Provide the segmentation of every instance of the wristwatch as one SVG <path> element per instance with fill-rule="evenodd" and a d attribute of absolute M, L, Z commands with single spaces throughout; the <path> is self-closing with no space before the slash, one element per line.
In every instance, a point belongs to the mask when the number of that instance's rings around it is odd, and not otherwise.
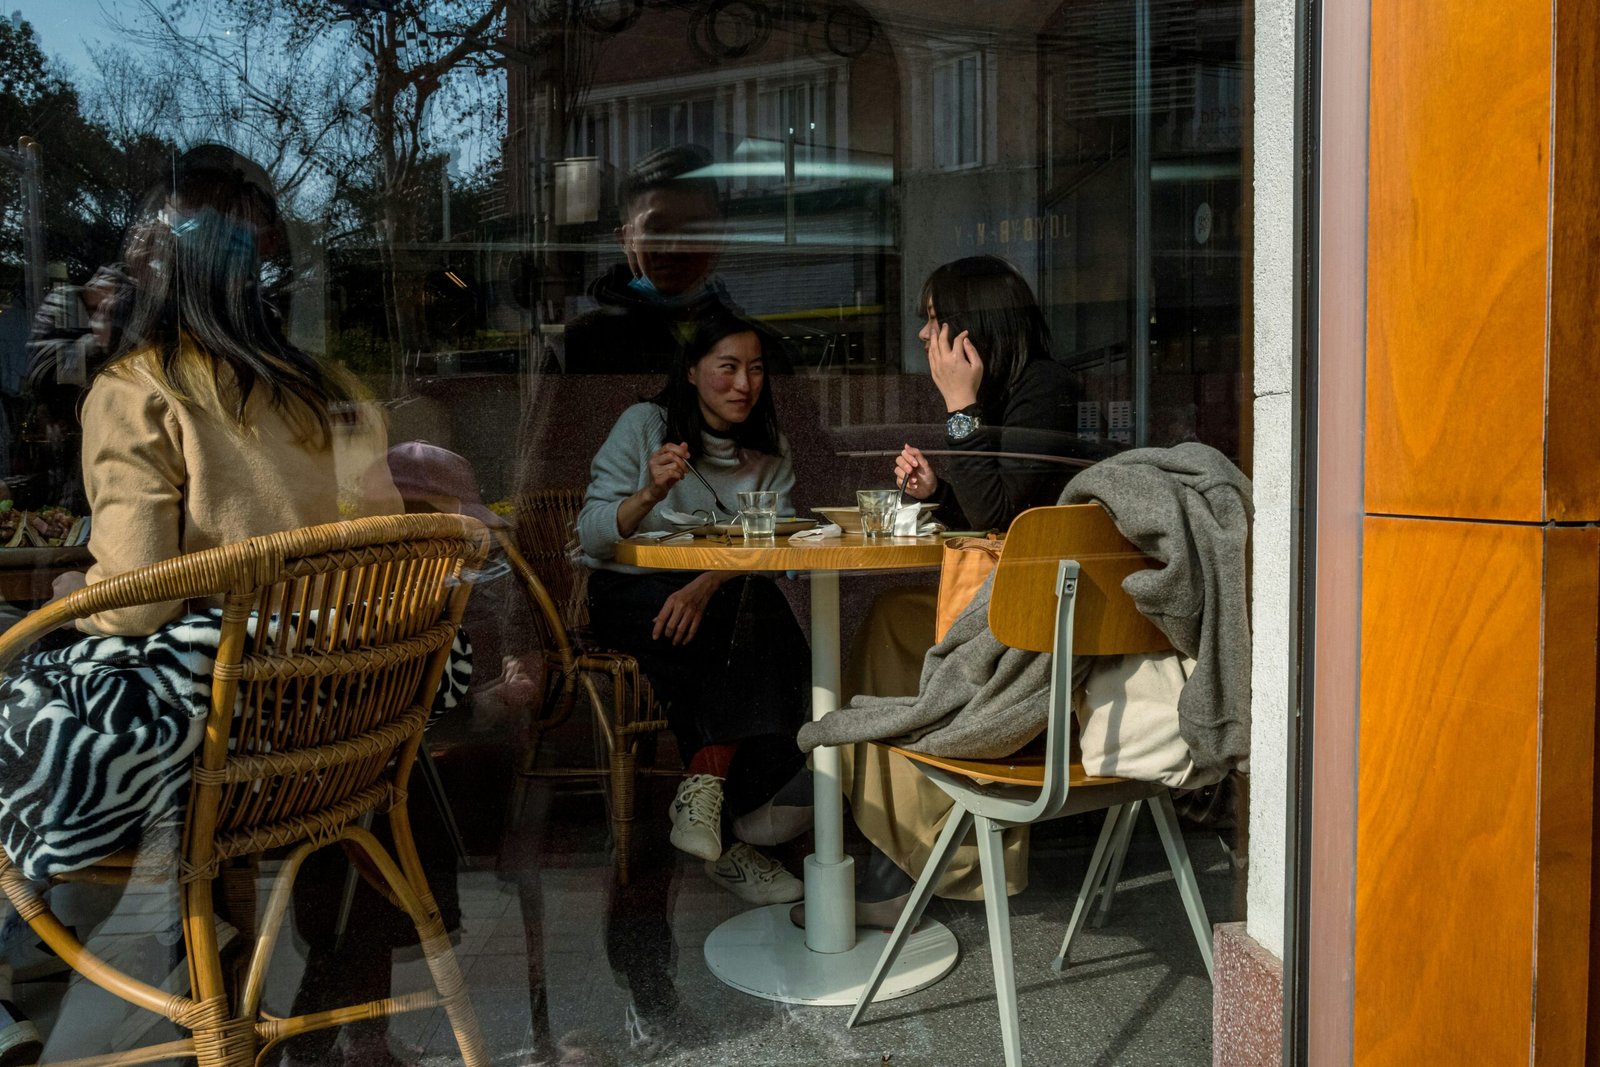
<path fill-rule="evenodd" d="M 946 428 L 947 441 L 960 442 L 974 434 L 982 425 L 979 405 L 975 403 L 947 415 Z"/>

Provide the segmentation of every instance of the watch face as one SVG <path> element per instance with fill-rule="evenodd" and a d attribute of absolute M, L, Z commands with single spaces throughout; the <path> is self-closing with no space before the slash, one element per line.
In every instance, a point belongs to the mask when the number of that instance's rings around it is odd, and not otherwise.
<path fill-rule="evenodd" d="M 957 441 L 964 439 L 969 436 L 979 427 L 980 423 L 976 417 L 969 415 L 964 412 L 958 412 L 948 415 L 946 429 L 948 438 Z"/>

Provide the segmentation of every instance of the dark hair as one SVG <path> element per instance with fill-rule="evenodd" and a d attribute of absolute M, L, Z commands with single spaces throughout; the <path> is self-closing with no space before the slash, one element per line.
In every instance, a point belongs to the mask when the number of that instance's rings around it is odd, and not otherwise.
<path fill-rule="evenodd" d="M 999 415 L 1029 361 L 1050 357 L 1050 329 L 1027 282 L 1011 264 L 997 257 L 985 255 L 963 258 L 938 267 L 929 277 L 922 290 L 919 312 L 924 319 L 930 302 L 940 323 L 949 323 L 951 338 L 965 330 L 984 361 L 984 374 L 979 390 L 979 403 L 991 417 Z"/>
<path fill-rule="evenodd" d="M 289 341 L 270 288 L 289 279 L 288 245 L 269 176 L 259 165 L 223 145 L 203 144 L 179 157 L 170 176 L 153 188 L 125 242 L 124 261 L 133 283 L 130 315 L 111 365 L 140 350 L 155 349 L 165 381 L 182 396 L 196 383 L 181 357 L 186 347 L 209 357 L 210 383 L 238 423 L 243 423 L 248 402 L 256 388 L 266 388 L 272 404 L 287 415 L 309 417 L 308 429 L 325 441 L 330 427 L 330 404 L 349 399 L 348 391 L 305 352 Z"/>
<path fill-rule="evenodd" d="M 670 189 L 703 196 L 721 212 L 720 189 L 715 178 L 707 176 L 690 176 L 711 166 L 713 161 L 709 152 L 697 145 L 686 144 L 667 147 L 650 152 L 635 162 L 626 173 L 620 189 L 620 207 L 625 222 L 633 204 L 646 193 L 662 189 Z"/>
<path fill-rule="evenodd" d="M 691 458 L 697 460 L 702 452 L 702 434 L 707 429 L 697 390 L 688 377 L 689 370 L 701 361 L 722 339 L 748 332 L 757 336 L 764 363 L 769 351 L 769 338 L 757 324 L 730 313 L 717 312 L 701 318 L 687 341 L 680 347 L 663 388 L 650 400 L 665 410 L 667 441 L 687 443 Z M 773 455 L 781 454 L 779 426 L 769 373 L 747 419 L 731 427 L 728 433 L 738 447 Z"/>

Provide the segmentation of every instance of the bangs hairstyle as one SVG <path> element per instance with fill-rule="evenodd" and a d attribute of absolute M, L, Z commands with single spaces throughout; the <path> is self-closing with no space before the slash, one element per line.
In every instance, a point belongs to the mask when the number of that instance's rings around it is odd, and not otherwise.
<path fill-rule="evenodd" d="M 1001 258 L 986 255 L 963 258 L 936 268 L 923 287 L 918 315 L 925 320 L 930 303 L 940 324 L 948 324 L 951 338 L 966 330 L 985 367 L 977 399 L 991 419 L 1002 411 L 1029 361 L 1051 357 L 1050 331 L 1029 284 L 1013 266 Z"/>
<path fill-rule="evenodd" d="M 325 445 L 330 439 L 331 407 L 350 401 L 351 391 L 287 338 L 276 299 L 290 279 L 288 244 L 268 175 L 259 165 L 221 145 L 208 144 L 189 150 L 177 161 L 169 178 L 152 189 L 124 243 L 124 264 L 133 284 L 129 321 L 109 367 L 138 351 L 154 350 L 165 382 L 181 398 L 192 399 L 199 390 L 212 389 L 237 424 L 244 425 L 248 401 L 257 389 L 265 389 L 272 405 L 304 429 L 306 438 Z"/>
<path fill-rule="evenodd" d="M 770 339 L 756 323 L 727 313 L 716 313 L 701 319 L 690 337 L 678 351 L 664 387 L 650 400 L 665 411 L 667 442 L 682 442 L 688 446 L 691 460 L 699 460 L 703 450 L 702 434 L 708 430 L 700 404 L 696 386 L 688 380 L 688 372 L 710 353 L 721 340 L 743 333 L 751 333 L 758 339 L 765 369 L 771 348 Z M 761 391 L 744 422 L 733 424 L 726 434 L 741 448 L 772 455 L 781 455 L 781 437 L 772 390 L 772 377 L 770 370 L 764 377 Z"/>

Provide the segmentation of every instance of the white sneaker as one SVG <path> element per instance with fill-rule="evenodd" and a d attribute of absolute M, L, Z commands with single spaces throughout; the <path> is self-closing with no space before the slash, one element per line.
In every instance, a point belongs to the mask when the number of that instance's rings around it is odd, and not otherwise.
<path fill-rule="evenodd" d="M 689 854 L 710 862 L 716 862 L 723 853 L 720 832 L 720 821 L 723 798 L 722 778 L 699 773 L 686 778 L 679 786 L 670 810 L 672 826 L 670 841 L 673 846 Z"/>
<path fill-rule="evenodd" d="M 9 1065 L 33 1064 L 37 1061 L 42 1051 L 40 1036 L 33 1023 L 26 1018 L 9 999 L 0 1000 L 0 1064 Z"/>
<path fill-rule="evenodd" d="M 789 903 L 800 900 L 804 895 L 804 884 L 781 864 L 744 842 L 736 842 L 716 861 L 708 861 L 704 867 L 709 877 L 747 902 L 758 905 Z"/>

